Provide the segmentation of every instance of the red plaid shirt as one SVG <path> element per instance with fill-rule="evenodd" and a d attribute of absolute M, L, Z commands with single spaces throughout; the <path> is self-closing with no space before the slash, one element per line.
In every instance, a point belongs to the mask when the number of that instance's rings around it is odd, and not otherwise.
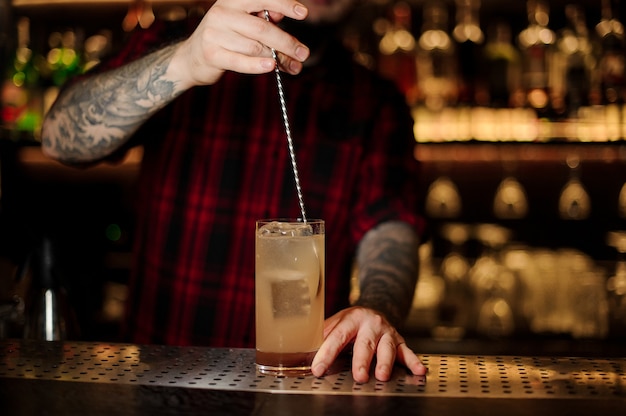
<path fill-rule="evenodd" d="M 274 73 L 250 76 L 227 72 L 216 85 L 189 89 L 142 128 L 135 138 L 146 147 L 139 181 L 135 263 L 127 319 L 130 340 L 139 343 L 254 347 L 254 239 L 255 219 L 300 216 Z M 348 305 L 350 271 L 357 244 L 368 229 L 385 220 L 403 219 L 420 230 L 414 183 L 417 164 L 413 158 L 412 119 L 401 95 L 387 82 L 352 62 L 350 53 L 339 47 L 332 47 L 318 65 L 297 76 L 282 76 L 308 218 L 320 218 L 326 220 L 326 316 Z M 104 67 L 114 67 L 153 48 L 166 26 L 158 23 L 128 42 L 123 52 Z"/>

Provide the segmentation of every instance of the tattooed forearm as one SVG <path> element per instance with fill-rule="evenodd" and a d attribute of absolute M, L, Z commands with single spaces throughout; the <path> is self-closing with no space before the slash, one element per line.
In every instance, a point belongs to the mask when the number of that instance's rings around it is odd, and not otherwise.
<path fill-rule="evenodd" d="M 48 155 L 69 162 L 79 162 L 95 160 L 108 155 L 123 144 L 150 116 L 170 102 L 183 91 L 176 90 L 176 83 L 164 77 L 176 45 L 172 45 L 123 67 L 88 78 L 71 86 L 59 98 L 48 114 L 42 130 L 42 146 Z"/>
<path fill-rule="evenodd" d="M 357 255 L 357 262 L 360 291 L 360 296 L 357 305 L 369 307 L 383 313 L 388 320 L 397 327 L 401 325 L 408 313 L 412 302 L 418 271 L 418 236 L 408 224 L 400 222 L 388 222 L 381 224 L 367 233 L 360 243 Z"/>

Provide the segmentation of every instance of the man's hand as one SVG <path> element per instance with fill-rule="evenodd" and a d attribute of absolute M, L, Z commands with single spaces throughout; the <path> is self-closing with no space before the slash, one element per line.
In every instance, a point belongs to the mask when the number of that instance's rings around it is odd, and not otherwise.
<path fill-rule="evenodd" d="M 280 21 L 285 16 L 299 20 L 304 19 L 308 13 L 307 7 L 294 0 L 217 0 L 209 9 L 192 35 L 185 41 L 181 43 L 174 56 L 169 68 L 171 77 L 179 80 L 181 87 L 186 88 L 197 85 L 209 85 L 217 81 L 225 70 L 243 73 L 256 74 L 271 72 L 276 66 L 270 49 L 275 49 L 282 70 L 296 75 L 302 68 L 302 62 L 309 57 L 309 49 L 294 37 L 280 29 L 274 22 Z M 264 10 L 268 10 L 272 21 L 267 21 L 264 16 Z"/>
<path fill-rule="evenodd" d="M 404 365 L 415 375 L 425 375 L 427 370 L 416 355 L 407 345 L 404 339 L 397 331 L 382 315 L 371 309 L 360 307 L 350 307 L 325 320 L 324 341 L 312 363 L 312 371 L 315 376 L 320 377 L 324 374 L 339 355 L 349 344 L 353 343 L 352 371 L 354 380 L 362 384 L 369 380 L 369 372 L 372 361 L 376 356 L 376 366 L 374 374 L 377 380 L 384 381 L 389 381 L 395 361 Z"/>

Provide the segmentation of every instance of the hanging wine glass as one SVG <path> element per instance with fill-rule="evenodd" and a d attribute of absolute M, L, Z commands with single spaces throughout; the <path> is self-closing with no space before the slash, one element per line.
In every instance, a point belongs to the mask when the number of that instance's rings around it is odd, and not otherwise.
<path fill-rule="evenodd" d="M 496 217 L 502 219 L 520 219 L 526 217 L 528 210 L 528 202 L 525 190 L 519 181 L 514 176 L 508 176 L 502 180 L 497 189 L 494 200 L 493 209 Z"/>
<path fill-rule="evenodd" d="M 622 186 L 618 199 L 618 207 L 619 215 L 624 218 L 626 218 L 626 183 Z"/>
<path fill-rule="evenodd" d="M 581 220 L 585 219 L 589 216 L 591 209 L 591 203 L 590 198 L 585 188 L 580 180 L 580 158 L 576 155 L 567 156 L 566 162 L 569 169 L 569 180 L 562 189 L 559 200 L 559 213 L 561 218 L 569 220 Z"/>
<path fill-rule="evenodd" d="M 127 13 L 123 20 L 122 25 L 123 31 L 130 32 L 138 26 L 144 29 L 149 28 L 155 20 L 155 16 L 151 2 L 142 0 L 135 0 L 134 2 L 130 2 Z"/>
<path fill-rule="evenodd" d="M 443 176 L 436 179 L 430 186 L 427 192 L 425 206 L 426 213 L 433 218 L 457 218 L 461 213 L 462 206 L 460 194 L 458 189 L 454 182 L 449 177 Z"/>
<path fill-rule="evenodd" d="M 503 219 L 520 219 L 525 217 L 528 212 L 528 200 L 525 189 L 515 176 L 516 162 L 514 155 L 508 155 L 502 154 L 502 160 L 504 175 L 496 191 L 493 203 L 493 211 L 496 218 Z M 503 153 L 505 150 L 501 150 Z"/>

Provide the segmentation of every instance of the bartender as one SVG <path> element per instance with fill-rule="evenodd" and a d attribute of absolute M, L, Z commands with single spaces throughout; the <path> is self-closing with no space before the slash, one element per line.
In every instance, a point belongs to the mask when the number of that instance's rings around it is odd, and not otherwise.
<path fill-rule="evenodd" d="M 351 351 L 354 381 L 367 382 L 372 368 L 377 380 L 388 380 L 396 361 L 418 376 L 427 370 L 399 332 L 410 307 L 418 272 L 418 246 L 423 228 L 414 189 L 416 162 L 413 158 L 413 122 L 403 97 L 389 81 L 353 62 L 351 53 L 341 45 L 340 30 L 359 0 L 218 0 L 209 5 L 204 16 L 173 22 L 158 20 L 148 29 L 138 29 L 116 55 L 68 84 L 44 119 L 41 144 L 46 155 L 69 165 L 85 166 L 105 160 L 116 160 L 133 146 L 143 145 L 144 155 L 138 185 L 134 259 L 123 339 L 136 343 L 225 347 L 254 347 L 254 222 L 261 217 L 298 217 L 299 210 L 273 71 L 275 66 L 272 50 L 277 51 L 307 213 L 326 222 L 326 316 L 324 341 L 312 364 L 313 375 L 323 376 L 342 351 Z M 350 277 L 354 258 L 359 272 L 360 298 L 349 304 Z M 263 10 L 269 10 L 269 21 L 265 20 Z"/>

